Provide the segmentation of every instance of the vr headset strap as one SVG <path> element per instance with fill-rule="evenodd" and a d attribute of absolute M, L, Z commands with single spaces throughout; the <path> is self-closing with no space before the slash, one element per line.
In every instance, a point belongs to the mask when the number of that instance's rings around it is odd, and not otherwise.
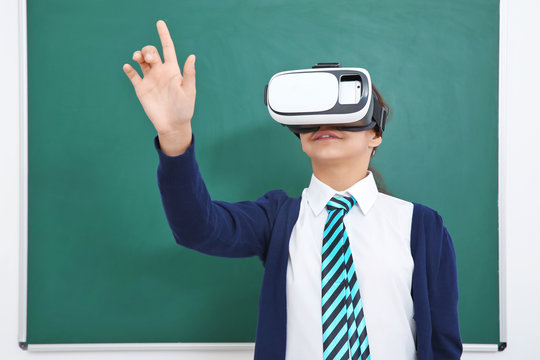
<path fill-rule="evenodd" d="M 385 127 L 388 114 L 388 110 L 386 107 L 382 107 L 377 96 L 375 92 L 373 90 L 373 97 L 374 103 L 373 114 L 372 118 L 380 128 L 381 132 L 384 132 Z"/>

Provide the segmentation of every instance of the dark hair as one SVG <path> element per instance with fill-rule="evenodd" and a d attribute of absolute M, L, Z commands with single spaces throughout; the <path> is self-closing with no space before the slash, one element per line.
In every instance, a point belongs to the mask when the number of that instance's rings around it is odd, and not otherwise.
<path fill-rule="evenodd" d="M 388 195 L 391 195 L 389 191 L 386 188 L 382 175 L 374 168 L 370 164 L 367 169 L 372 172 L 379 192 L 384 193 Z M 372 82 L 372 88 L 375 94 L 379 100 L 380 105 L 388 109 L 387 123 L 392 113 L 391 109 L 382 97 L 380 93 Z M 374 128 L 375 133 L 380 136 L 382 136 L 382 131 L 377 124 Z M 372 157 L 376 154 L 377 147 L 373 149 L 371 156 Z"/>

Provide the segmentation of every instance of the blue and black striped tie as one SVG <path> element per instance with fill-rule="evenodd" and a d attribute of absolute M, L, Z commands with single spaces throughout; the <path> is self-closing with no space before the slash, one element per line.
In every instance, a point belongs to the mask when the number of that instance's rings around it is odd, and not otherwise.
<path fill-rule="evenodd" d="M 360 359 L 365 360 L 370 358 L 370 354 L 362 303 L 347 233 L 343 221 L 344 216 L 357 201 L 352 197 L 334 196 L 327 204 L 328 216 L 324 229 L 322 253 L 322 323 L 324 360 L 347 359 L 355 360 Z"/>

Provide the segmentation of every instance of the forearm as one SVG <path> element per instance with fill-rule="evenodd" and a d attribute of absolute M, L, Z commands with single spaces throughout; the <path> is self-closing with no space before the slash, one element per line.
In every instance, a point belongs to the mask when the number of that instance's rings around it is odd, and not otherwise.
<path fill-rule="evenodd" d="M 177 242 L 188 247 L 198 249 L 212 232 L 211 223 L 208 212 L 203 209 L 208 208 L 211 200 L 199 173 L 197 164 L 194 160 L 194 144 L 189 145 L 180 155 L 167 155 L 161 146 L 161 138 L 157 136 L 154 143 L 159 155 L 159 163 L 157 171 L 157 180 L 166 217 L 169 225 Z"/>

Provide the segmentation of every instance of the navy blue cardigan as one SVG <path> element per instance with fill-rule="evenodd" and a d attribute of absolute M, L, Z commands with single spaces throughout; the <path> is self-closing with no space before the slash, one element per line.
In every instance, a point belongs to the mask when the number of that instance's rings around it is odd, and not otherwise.
<path fill-rule="evenodd" d="M 157 179 L 166 216 L 174 237 L 178 244 L 209 255 L 229 257 L 259 256 L 265 268 L 260 298 L 255 350 L 255 359 L 279 360 L 285 358 L 286 344 L 286 278 L 290 235 L 299 215 L 300 198 L 290 198 L 281 190 L 270 191 L 257 200 L 232 203 L 212 201 L 199 172 L 194 153 L 194 141 L 185 153 L 179 156 L 171 157 L 161 152 L 157 135 L 153 142 L 159 156 Z M 411 236 L 411 248 L 414 265 L 412 287 L 417 334 L 416 343 L 418 360 L 428 360 L 459 359 L 463 350 L 459 332 L 457 308 L 458 296 L 456 260 L 451 238 L 437 212 L 423 205 L 414 203 Z"/>

